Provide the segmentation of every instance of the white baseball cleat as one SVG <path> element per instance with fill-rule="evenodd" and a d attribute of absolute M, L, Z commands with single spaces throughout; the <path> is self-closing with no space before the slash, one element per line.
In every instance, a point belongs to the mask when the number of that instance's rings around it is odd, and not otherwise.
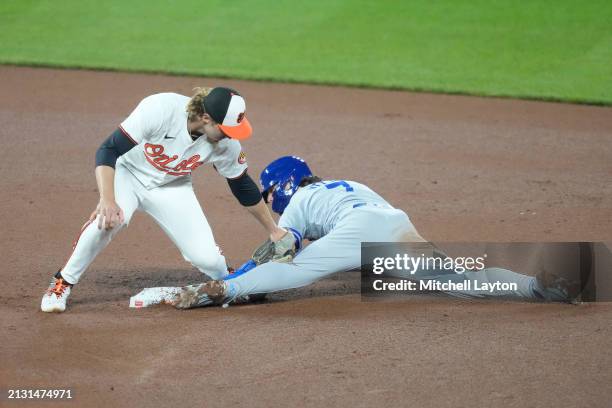
<path fill-rule="evenodd" d="M 71 285 L 65 283 L 64 279 L 53 277 L 49 286 L 42 298 L 41 309 L 44 312 L 54 312 L 59 313 L 65 311 L 66 307 L 66 303 L 71 291 Z"/>

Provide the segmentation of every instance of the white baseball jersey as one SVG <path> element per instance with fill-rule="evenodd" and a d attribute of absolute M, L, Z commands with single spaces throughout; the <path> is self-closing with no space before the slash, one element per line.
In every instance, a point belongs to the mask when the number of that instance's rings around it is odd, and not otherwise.
<path fill-rule="evenodd" d="M 110 230 L 97 228 L 97 222 L 85 224 L 72 253 L 62 271 L 62 276 L 69 282 L 75 284 L 99 252 L 110 242 L 120 229 L 128 225 L 135 211 L 140 210 L 150 214 L 180 250 L 184 258 L 204 273 L 213 278 L 221 278 L 227 275 L 227 264 L 216 243 L 210 226 L 195 195 L 191 181 L 191 172 L 204 163 L 212 163 L 220 174 L 228 179 L 238 177 L 248 168 L 238 140 L 223 139 L 217 143 L 209 143 L 204 135 L 193 141 L 188 132 L 188 116 L 186 108 L 190 98 L 174 93 L 163 93 L 150 96 L 142 100 L 132 113 L 121 123 L 120 130 L 137 144 L 117 160 L 114 179 L 115 198 L 124 215 L 124 223 Z M 164 186 L 176 180 L 180 182 Z"/>
<path fill-rule="evenodd" d="M 225 138 L 217 143 L 209 143 L 204 135 L 193 141 L 187 129 L 188 116 L 186 108 L 190 98 L 176 93 L 161 93 L 144 98 L 131 114 L 121 123 L 120 128 L 137 145 L 118 159 L 148 190 L 168 183 L 180 177 L 190 177 L 193 170 L 205 163 L 212 163 L 219 173 L 226 178 L 234 178 L 240 176 L 247 168 L 245 157 L 237 140 Z"/>
<path fill-rule="evenodd" d="M 390 204 L 367 186 L 353 181 L 334 180 L 315 183 L 299 189 L 291 199 L 279 221 L 279 226 L 285 228 L 291 228 L 297 231 L 304 239 L 315 240 L 327 235 L 347 212 L 364 205 L 385 208 L 392 208 Z"/>

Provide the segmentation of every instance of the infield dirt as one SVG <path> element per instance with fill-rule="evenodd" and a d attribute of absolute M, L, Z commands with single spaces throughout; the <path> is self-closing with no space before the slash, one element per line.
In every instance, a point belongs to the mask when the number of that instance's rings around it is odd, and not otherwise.
<path fill-rule="evenodd" d="M 145 287 L 191 283 L 200 279 L 200 274 L 183 260 L 177 249 L 149 217 L 140 213 L 96 260 L 72 294 L 70 310 L 58 316 L 39 312 L 40 299 L 49 279 L 70 253 L 72 241 L 98 201 L 93 169 L 95 149 L 145 95 L 167 90 L 190 95 L 194 86 L 226 84 L 238 88 L 248 101 L 248 114 L 255 130 L 254 137 L 243 144 L 254 176 L 273 158 L 287 154 L 301 155 L 322 178 L 342 178 L 363 181 L 409 215 L 422 235 L 431 241 L 612 241 L 612 108 L 455 96 L 154 75 L 0 67 L 0 138 L 4 151 L 1 162 L 2 290 L 0 309 L 3 324 L 0 337 L 2 406 L 37 406 L 42 403 L 6 400 L 6 389 L 73 388 L 74 400 L 60 406 L 387 406 L 455 407 L 460 406 L 609 407 L 612 378 L 612 304 L 604 303 L 570 305 L 458 300 L 445 297 L 419 296 L 391 302 L 360 302 L 358 274 L 346 273 L 303 289 L 275 295 L 265 304 L 180 311 L 165 306 L 135 311 L 128 308 L 129 297 Z M 206 165 L 194 174 L 195 189 L 217 239 L 234 265 L 246 259 L 265 233 L 234 199 L 224 180 Z"/>

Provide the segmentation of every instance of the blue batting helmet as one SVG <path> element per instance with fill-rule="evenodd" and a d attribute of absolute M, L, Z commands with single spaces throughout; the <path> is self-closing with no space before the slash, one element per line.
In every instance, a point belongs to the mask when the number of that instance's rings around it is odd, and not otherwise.
<path fill-rule="evenodd" d="M 269 193 L 273 196 L 272 210 L 279 214 L 283 213 L 291 198 L 297 190 L 302 179 L 308 176 L 312 176 L 312 172 L 304 160 L 295 156 L 284 156 L 273 161 L 263 170 L 260 176 L 260 183 L 262 187 L 262 195 L 266 203 Z"/>

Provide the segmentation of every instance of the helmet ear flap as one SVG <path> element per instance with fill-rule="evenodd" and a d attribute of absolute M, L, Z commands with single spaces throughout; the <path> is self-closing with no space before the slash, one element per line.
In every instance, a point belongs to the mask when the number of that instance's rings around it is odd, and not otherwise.
<path fill-rule="evenodd" d="M 290 173 L 289 177 L 284 177 L 278 180 L 269 190 L 273 197 L 272 208 L 273 211 L 279 214 L 282 214 L 289 203 L 293 195 L 297 189 L 294 181 L 295 177 Z"/>

